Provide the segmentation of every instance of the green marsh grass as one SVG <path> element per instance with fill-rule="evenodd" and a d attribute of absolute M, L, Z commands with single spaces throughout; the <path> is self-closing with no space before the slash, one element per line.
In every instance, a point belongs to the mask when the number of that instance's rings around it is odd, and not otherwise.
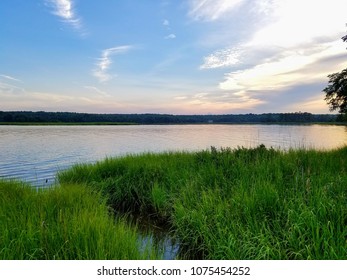
<path fill-rule="evenodd" d="M 120 158 L 108 158 L 95 164 L 87 164 L 77 165 L 59 174 L 60 184 L 84 185 L 89 189 L 99 193 L 106 198 L 107 205 L 116 211 L 146 216 L 165 221 L 170 225 L 173 236 L 180 241 L 180 258 L 195 259 L 347 259 L 347 147 L 330 151 L 302 150 L 278 151 L 261 145 L 257 148 L 217 149 L 189 153 L 183 152 L 153 154 L 131 155 Z"/>
<path fill-rule="evenodd" d="M 66 260 L 83 259 L 156 259 L 162 257 L 152 248 L 140 247 L 139 235 L 134 227 L 130 228 L 123 218 L 111 215 L 105 199 L 99 192 L 86 187 L 81 184 L 63 184 L 59 187 L 38 191 L 32 187 L 19 182 L 0 180 L 0 259 L 15 259 L 19 260 L 32 259 L 62 259 Z"/>

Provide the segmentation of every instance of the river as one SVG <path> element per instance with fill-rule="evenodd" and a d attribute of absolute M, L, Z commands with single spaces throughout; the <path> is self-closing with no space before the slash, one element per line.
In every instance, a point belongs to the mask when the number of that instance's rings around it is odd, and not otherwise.
<path fill-rule="evenodd" d="M 65 169 L 76 163 L 93 162 L 109 157 L 148 152 L 175 151 L 193 151 L 215 147 L 253 147 L 261 144 L 283 150 L 300 148 L 331 149 L 347 145 L 347 127 L 335 125 L 225 125 L 209 124 L 211 125 L 152 125 L 86 126 L 0 126 L 0 177 L 21 179 L 39 187 L 50 186 L 55 180 L 55 175 L 57 171 Z"/>

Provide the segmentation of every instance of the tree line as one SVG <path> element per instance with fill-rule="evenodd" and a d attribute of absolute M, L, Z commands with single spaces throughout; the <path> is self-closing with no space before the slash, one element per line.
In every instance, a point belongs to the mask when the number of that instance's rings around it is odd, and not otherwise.
<path fill-rule="evenodd" d="M 313 123 L 320 122 L 325 123 L 342 121 L 340 115 L 332 114 L 313 114 L 305 112 L 285 113 L 244 114 L 207 115 L 182 115 L 160 114 L 95 114 L 85 113 L 63 112 L 47 112 L 41 111 L 37 112 L 27 111 L 0 111 L 0 122 L 5 123 L 91 123 L 122 123 L 145 124 L 190 124 L 213 123 Z"/>

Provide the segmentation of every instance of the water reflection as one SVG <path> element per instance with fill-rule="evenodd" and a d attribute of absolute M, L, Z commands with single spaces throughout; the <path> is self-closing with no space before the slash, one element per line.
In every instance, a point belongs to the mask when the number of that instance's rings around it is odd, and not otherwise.
<path fill-rule="evenodd" d="M 347 127 L 332 125 L 149 125 L 145 126 L 0 126 L 0 177 L 12 177 L 28 181 L 38 186 L 44 186 L 54 182 L 56 171 L 65 169 L 78 162 L 94 162 L 108 156 L 119 156 L 131 153 L 153 152 L 186 150 L 190 151 L 207 149 L 211 146 L 235 148 L 239 146 L 252 147 L 262 144 L 280 149 L 299 148 L 303 147 L 321 149 L 330 149 L 347 145 Z"/>
<path fill-rule="evenodd" d="M 167 219 L 159 218 L 155 215 L 154 217 L 148 216 L 139 215 L 135 213 L 128 213 L 124 216 L 130 225 L 136 228 L 139 234 L 138 238 L 139 238 L 140 249 L 142 252 L 154 250 L 160 254 L 164 260 L 173 260 L 178 258 L 180 247 L 179 241 L 175 238 Z"/>
<path fill-rule="evenodd" d="M 140 250 L 145 250 L 146 248 L 150 249 L 151 248 L 158 250 L 159 254 L 161 254 L 163 260 L 173 260 L 177 258 L 178 256 L 180 247 L 178 242 L 174 241 L 172 237 L 168 234 L 160 236 L 157 236 L 149 231 L 147 234 L 141 234 L 139 237 L 139 241 L 141 245 Z"/>

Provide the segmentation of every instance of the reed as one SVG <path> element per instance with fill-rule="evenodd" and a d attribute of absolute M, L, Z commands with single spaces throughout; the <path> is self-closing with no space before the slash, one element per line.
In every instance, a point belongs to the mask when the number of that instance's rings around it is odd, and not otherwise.
<path fill-rule="evenodd" d="M 67 260 L 82 259 L 154 259 L 162 257 L 152 248 L 142 248 L 136 228 L 131 227 L 120 217 L 115 218 L 110 214 L 104 198 L 98 193 L 82 185 L 72 184 L 66 184 L 46 190 L 37 191 L 31 187 L 19 182 L 0 181 L 0 259 L 62 259 Z"/>
<path fill-rule="evenodd" d="M 59 179 L 62 184 L 84 184 L 93 190 L 100 191 L 108 199 L 106 203 L 118 211 L 139 213 L 167 221 L 181 244 L 180 258 L 226 259 L 347 259 L 347 175 L 346 171 L 347 147 L 331 151 L 300 150 L 278 151 L 261 145 L 254 149 L 214 149 L 192 153 L 183 152 L 154 154 L 132 155 L 121 158 L 108 158 L 93 165 L 79 165 L 59 174 Z"/>
<path fill-rule="evenodd" d="M 155 154 L 130 155 L 119 158 L 108 158 L 94 164 L 80 164 L 58 174 L 60 186 L 52 189 L 38 192 L 18 182 L 0 181 L 0 259 L 135 259 L 162 258 L 161 251 L 156 248 L 139 244 L 139 235 L 136 227 L 130 226 L 124 215 L 140 216 L 153 219 L 159 224 L 169 226 L 174 238 L 180 242 L 180 259 L 347 259 L 347 147 L 329 151 L 299 150 L 279 151 L 261 145 L 255 148 L 217 149 L 213 147 L 209 150 L 194 152 L 178 152 Z"/>

